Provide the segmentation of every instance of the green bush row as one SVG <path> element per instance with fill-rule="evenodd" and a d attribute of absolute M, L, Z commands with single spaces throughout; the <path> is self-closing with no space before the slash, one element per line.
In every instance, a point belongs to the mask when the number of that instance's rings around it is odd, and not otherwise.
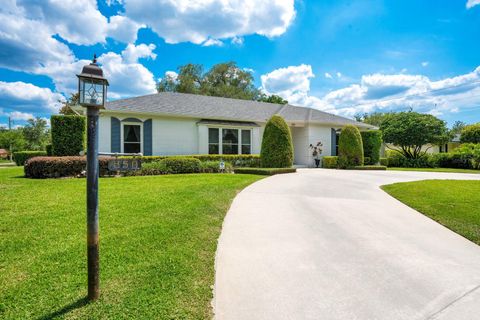
<path fill-rule="evenodd" d="M 44 151 L 20 151 L 18 152 L 14 152 L 13 155 L 14 160 L 17 166 L 23 166 L 27 160 L 28 160 L 32 158 L 37 157 L 47 156 L 47 153 Z"/>
<path fill-rule="evenodd" d="M 171 158 L 194 158 L 200 160 L 201 162 L 212 161 L 224 161 L 225 163 L 229 163 L 233 166 L 238 167 L 256 167 L 260 166 L 260 155 L 218 155 L 202 154 L 200 155 L 191 155 L 169 156 L 145 156 L 141 158 L 143 164 L 144 163 L 157 162 L 164 159 Z"/>
<path fill-rule="evenodd" d="M 179 158 L 175 159 L 169 158 L 143 164 L 141 170 L 132 172 L 127 175 L 161 175 L 165 174 L 188 173 L 220 173 L 220 161 L 207 161 L 201 162 L 197 159 L 193 158 Z M 233 168 L 230 163 L 225 163 L 225 168 L 223 172 L 232 172 Z"/>
<path fill-rule="evenodd" d="M 356 166 L 351 169 L 358 170 L 386 170 L 387 168 L 386 166 L 380 165 L 366 165 L 362 166 Z"/>
<path fill-rule="evenodd" d="M 322 160 L 323 162 L 323 168 L 335 169 L 338 168 L 338 157 L 336 156 L 324 156 Z"/>
<path fill-rule="evenodd" d="M 296 168 L 235 168 L 233 173 L 240 174 L 246 174 L 267 175 L 272 175 L 288 173 L 292 173 L 296 172 Z"/>

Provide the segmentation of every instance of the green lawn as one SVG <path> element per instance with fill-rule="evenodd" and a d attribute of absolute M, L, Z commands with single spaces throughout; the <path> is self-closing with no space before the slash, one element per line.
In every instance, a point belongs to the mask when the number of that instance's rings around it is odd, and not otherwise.
<path fill-rule="evenodd" d="M 30 180 L 22 177 L 22 168 L 1 168 L 0 176 L 0 319 L 47 319 L 56 318 L 79 319 L 209 319 L 212 315 L 210 303 L 214 281 L 214 257 L 224 215 L 237 192 L 261 177 L 251 175 L 203 174 L 110 178 L 100 179 L 100 238 L 101 298 L 95 303 L 85 304 L 86 286 L 86 256 L 85 179 Z"/>
<path fill-rule="evenodd" d="M 480 245 L 480 181 L 450 180 L 426 180 L 413 182 L 399 183 L 383 186 L 381 188 L 394 197 L 411 207 L 426 215 L 466 238 Z"/>
<path fill-rule="evenodd" d="M 458 173 L 467 173 L 480 174 L 480 170 L 466 169 L 446 168 L 408 168 L 392 167 L 388 167 L 387 170 L 400 171 L 418 171 L 433 172 L 437 172 Z"/>

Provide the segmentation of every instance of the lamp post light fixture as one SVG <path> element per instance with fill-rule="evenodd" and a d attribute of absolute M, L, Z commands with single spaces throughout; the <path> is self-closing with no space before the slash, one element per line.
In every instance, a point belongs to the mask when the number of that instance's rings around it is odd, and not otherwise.
<path fill-rule="evenodd" d="M 81 73 L 77 75 L 78 81 L 79 104 L 86 108 L 87 114 L 87 191 L 87 254 L 88 276 L 88 296 L 89 300 L 96 300 L 99 296 L 99 246 L 98 199 L 99 162 L 98 157 L 98 126 L 99 110 L 104 109 L 107 92 L 108 81 L 103 76 L 103 72 L 96 62 L 96 54 L 91 64 L 84 66 Z"/>

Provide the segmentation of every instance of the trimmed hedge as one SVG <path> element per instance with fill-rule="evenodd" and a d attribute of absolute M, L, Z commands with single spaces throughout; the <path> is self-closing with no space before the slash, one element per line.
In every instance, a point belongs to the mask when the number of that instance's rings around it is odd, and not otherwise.
<path fill-rule="evenodd" d="M 176 157 L 171 157 L 162 160 L 159 162 L 164 164 L 166 169 L 166 173 L 172 174 L 189 173 L 199 173 L 201 169 L 201 164 L 200 160 L 193 158 L 182 157 L 174 158 Z"/>
<path fill-rule="evenodd" d="M 52 146 L 53 145 L 49 144 L 47 145 L 46 146 L 46 152 L 47 156 L 51 156 L 53 155 L 52 152 Z"/>
<path fill-rule="evenodd" d="M 366 165 L 362 166 L 356 166 L 350 169 L 359 170 L 386 170 L 387 168 L 386 166 L 378 165 Z"/>
<path fill-rule="evenodd" d="M 235 174 L 246 174 L 267 175 L 272 175 L 288 173 L 292 173 L 296 172 L 296 168 L 235 168 L 234 171 Z"/>
<path fill-rule="evenodd" d="M 47 153 L 44 151 L 20 151 L 18 152 L 14 152 L 13 155 L 14 160 L 17 166 L 23 166 L 27 160 L 28 160 L 34 157 L 40 157 L 47 156 Z"/>
<path fill-rule="evenodd" d="M 53 115 L 51 118 L 52 153 L 55 156 L 77 156 L 80 152 L 84 150 L 85 146 L 86 118 L 82 116 L 72 115 Z"/>
<path fill-rule="evenodd" d="M 364 159 L 362 138 L 360 132 L 356 126 L 350 125 L 346 125 L 342 130 L 340 135 L 338 149 L 339 149 L 338 166 L 341 168 L 348 168 L 356 166 L 360 166 L 364 164 Z"/>
<path fill-rule="evenodd" d="M 336 169 L 338 166 L 338 157 L 336 156 L 324 156 L 322 160 L 322 164 L 323 168 Z"/>
<path fill-rule="evenodd" d="M 219 173 L 220 171 L 220 161 L 203 161 L 205 162 L 201 162 L 201 172 L 204 173 Z M 233 165 L 227 162 L 224 162 L 225 166 L 224 172 L 229 172 L 227 173 L 233 172 Z"/>
<path fill-rule="evenodd" d="M 363 131 L 360 133 L 362 138 L 363 148 L 365 158 L 364 159 L 364 164 L 376 164 L 379 162 L 381 145 L 382 145 L 382 136 L 380 130 L 373 130 L 369 131 Z"/>
<path fill-rule="evenodd" d="M 25 176 L 28 178 L 50 178 L 71 177 L 82 176 L 86 168 L 86 157 L 76 156 L 71 156 L 69 157 L 37 157 L 29 159 L 25 164 L 24 168 Z M 100 176 L 112 175 L 116 173 L 108 171 L 108 161 L 114 158 L 109 157 L 100 157 L 99 160 L 100 172 Z"/>
<path fill-rule="evenodd" d="M 164 159 L 171 158 L 194 158 L 199 160 L 203 162 L 210 161 L 223 161 L 227 164 L 228 163 L 236 167 L 260 167 L 260 155 L 218 155 L 200 154 L 198 155 L 189 155 L 167 156 L 145 156 L 141 158 L 143 164 L 144 163 L 157 162 Z M 124 158 L 129 158 L 128 156 Z"/>
<path fill-rule="evenodd" d="M 261 151 L 260 157 L 261 159 L 261 167 L 268 168 L 292 168 L 294 155 L 293 148 L 292 138 L 290 129 L 284 119 L 278 115 L 273 115 L 268 121 L 264 130 Z"/>
<path fill-rule="evenodd" d="M 387 166 L 389 166 L 388 158 L 384 157 L 381 157 L 379 161 L 380 165 L 385 166 L 389 167 Z"/>

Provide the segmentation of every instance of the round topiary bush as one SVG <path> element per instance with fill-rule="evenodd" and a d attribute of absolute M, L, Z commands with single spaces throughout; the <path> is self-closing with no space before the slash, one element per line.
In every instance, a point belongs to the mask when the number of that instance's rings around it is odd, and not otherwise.
<path fill-rule="evenodd" d="M 262 144 L 261 152 L 260 156 L 261 160 L 261 166 L 267 168 L 285 168 L 293 166 L 293 158 L 294 156 L 291 132 L 285 120 L 280 115 L 273 115 L 268 121 L 265 127 Z"/>
<path fill-rule="evenodd" d="M 364 164 L 364 159 L 362 138 L 358 128 L 352 125 L 346 125 L 342 130 L 340 135 L 338 149 L 339 153 L 338 160 L 338 164 L 340 168 L 350 168 L 356 166 L 360 166 Z"/>
<path fill-rule="evenodd" d="M 371 165 L 378 164 L 380 157 L 380 151 L 382 143 L 382 138 L 380 130 L 371 130 L 369 131 L 365 131 L 361 132 L 362 142 L 363 143 L 364 159 L 365 164 Z M 370 159 L 367 162 L 367 156 Z"/>

